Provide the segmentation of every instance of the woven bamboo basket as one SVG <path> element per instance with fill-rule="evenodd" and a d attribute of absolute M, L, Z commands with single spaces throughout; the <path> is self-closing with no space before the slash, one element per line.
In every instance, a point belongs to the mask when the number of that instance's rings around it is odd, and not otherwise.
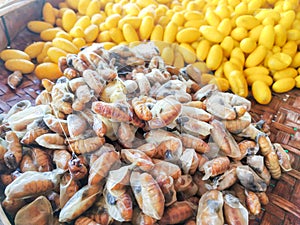
<path fill-rule="evenodd" d="M 255 102 L 253 98 L 249 97 L 252 103 L 252 107 L 250 112 L 254 121 L 264 120 L 269 128 L 271 141 L 279 143 L 287 150 L 291 158 L 293 170 L 287 173 L 283 173 L 280 180 L 272 180 L 267 192 L 270 202 L 265 206 L 260 214 L 250 220 L 250 224 L 255 225 L 261 224 L 282 225 L 293 225 L 300 224 L 300 124 L 300 89 L 295 89 L 287 93 L 281 94 L 273 94 L 272 101 L 267 105 L 261 105 Z M 40 40 L 39 35 L 33 33 L 27 30 L 26 25 L 28 21 L 41 18 L 41 10 L 45 1 L 33 0 L 14 0 L 12 1 L 0 1 L 0 5 L 6 2 L 5 6 L 0 7 L 0 50 L 7 47 L 16 48 L 21 50 L 34 41 Z M 18 101 L 27 99 L 33 103 L 36 97 L 41 91 L 40 80 L 33 74 L 29 74 L 25 75 L 21 84 L 17 89 L 13 90 L 7 84 L 7 78 L 11 72 L 7 71 L 1 60 L 0 65 L 0 113 L 6 112 Z M 0 205 L 0 225 L 10 225 L 9 221 Z M 62 1 L 56 0 L 51 1 L 54 6 Z"/>

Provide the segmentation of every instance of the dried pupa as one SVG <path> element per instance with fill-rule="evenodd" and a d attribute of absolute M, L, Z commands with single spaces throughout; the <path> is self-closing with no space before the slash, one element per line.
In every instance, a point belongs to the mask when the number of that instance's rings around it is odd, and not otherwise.
<path fill-rule="evenodd" d="M 49 132 L 49 130 L 47 126 L 42 119 L 37 119 L 39 120 L 35 120 L 31 123 L 27 125 L 27 130 L 25 134 L 22 138 L 20 142 L 23 144 L 29 145 L 35 142 L 35 139 L 40 136 Z"/>
<path fill-rule="evenodd" d="M 52 159 L 56 166 L 56 168 L 59 168 L 64 170 L 68 169 L 68 163 L 72 156 L 70 152 L 66 150 L 54 150 L 53 155 L 53 159 Z"/>
<path fill-rule="evenodd" d="M 153 159 L 154 164 L 154 168 L 150 171 L 149 172 L 153 177 L 157 177 L 162 174 L 169 176 L 170 176 L 174 179 L 175 179 L 179 178 L 182 174 L 181 170 L 179 166 L 173 163 L 165 161 L 166 160 Z"/>
<path fill-rule="evenodd" d="M 127 221 L 131 221 L 133 212 L 133 201 L 131 195 L 126 191 L 121 194 L 117 196 L 112 195 L 107 189 L 106 189 L 103 194 L 105 197 L 105 199 L 109 215 L 114 219 L 117 221 L 122 222 Z"/>
<path fill-rule="evenodd" d="M 61 72 L 64 73 L 64 72 L 68 67 L 69 69 L 67 61 L 66 56 L 63 56 L 59 58 L 58 61 L 58 67 Z"/>
<path fill-rule="evenodd" d="M 88 171 L 87 167 L 84 162 L 83 157 L 77 157 L 77 155 L 73 153 L 71 158 L 68 163 L 68 168 L 71 175 L 74 180 L 80 180 L 84 178 L 88 175 Z"/>
<path fill-rule="evenodd" d="M 38 171 L 37 167 L 36 166 L 33 162 L 33 160 L 31 156 L 27 153 L 24 153 L 24 154 L 20 163 L 20 171 L 23 173 L 27 171 Z"/>
<path fill-rule="evenodd" d="M 97 113 L 112 120 L 120 122 L 127 122 L 131 121 L 132 117 L 132 111 L 131 107 L 127 104 L 119 102 L 117 103 L 109 103 L 100 101 L 96 101 L 92 103 L 92 108 L 93 112 Z"/>
<path fill-rule="evenodd" d="M 6 131 L 5 139 L 8 144 L 7 146 L 7 150 L 4 155 L 4 161 L 6 165 L 9 169 L 15 169 L 19 166 L 20 162 L 21 162 L 23 149 L 20 143 L 20 141 L 15 132 L 13 131 L 8 131 L 7 133 Z"/>
<path fill-rule="evenodd" d="M 163 129 L 153 129 L 155 130 L 150 130 L 144 134 L 144 137 L 147 143 L 151 143 L 158 144 L 164 141 L 169 139 L 171 137 L 179 138 L 177 137 L 179 136 L 174 133 L 167 131 Z"/>
<path fill-rule="evenodd" d="M 85 215 L 93 220 L 97 223 L 102 225 L 106 225 L 113 224 L 111 223 L 115 220 L 109 215 L 107 207 L 105 200 L 105 198 L 103 195 L 99 197 L 98 198 L 91 208 L 85 213 Z"/>
<path fill-rule="evenodd" d="M 93 94 L 88 86 L 89 85 L 84 84 L 82 85 L 81 85 L 76 89 L 75 94 L 76 97 L 80 102 L 84 103 L 88 103 L 91 99 L 93 96 Z"/>
<path fill-rule="evenodd" d="M 81 139 L 73 141 L 70 141 L 68 148 L 69 149 L 77 154 L 80 154 L 91 153 L 95 151 L 101 147 L 105 143 L 105 139 L 103 136 L 102 138 L 97 136 L 93 137 L 90 137 L 85 139 Z"/>
<path fill-rule="evenodd" d="M 50 93 L 51 92 L 53 87 L 55 84 L 54 82 L 46 78 L 45 78 L 41 80 L 41 83 L 44 89 Z"/>
<path fill-rule="evenodd" d="M 46 133 L 36 138 L 35 141 L 41 146 L 50 149 L 66 149 L 65 140 L 66 139 L 57 133 Z"/>
<path fill-rule="evenodd" d="M 147 126 L 148 125 L 150 129 L 156 129 L 168 126 L 173 122 L 174 122 L 176 118 L 180 115 L 182 106 L 180 102 L 178 102 L 175 98 L 171 96 L 168 96 L 160 100 L 158 100 L 151 110 L 152 115 L 152 119 L 148 121 L 147 122 Z"/>
<path fill-rule="evenodd" d="M 138 72 L 140 73 L 135 73 L 134 75 L 134 79 L 137 83 L 139 88 L 139 95 L 142 96 L 142 95 L 145 96 L 149 96 L 149 93 L 151 89 L 151 85 L 149 81 L 145 75 L 145 74 Z"/>
<path fill-rule="evenodd" d="M 178 160 L 182 154 L 183 150 L 182 143 L 180 139 L 176 137 L 169 137 L 169 138 L 165 140 L 158 144 L 156 153 L 155 158 L 166 159 L 164 160 L 171 161 Z"/>
<path fill-rule="evenodd" d="M 47 126 L 50 130 L 61 135 L 68 136 L 69 136 L 69 132 L 68 127 L 67 120 L 58 118 L 55 116 L 51 114 L 48 114 L 43 117 L 43 120 Z"/>
<path fill-rule="evenodd" d="M 258 136 L 265 135 L 265 133 L 264 133 L 255 127 L 255 126 L 256 125 L 251 123 L 250 125 L 246 127 L 243 131 L 236 135 L 239 137 L 247 138 L 252 140 L 256 140 Z"/>
<path fill-rule="evenodd" d="M 132 99 L 132 105 L 133 109 L 139 119 L 140 118 L 141 120 L 148 121 L 152 119 L 152 117 L 151 108 L 153 107 L 156 102 L 156 101 L 154 98 L 145 96 L 140 96 Z"/>
<path fill-rule="evenodd" d="M 85 61 L 81 59 L 81 56 L 80 58 L 78 54 L 78 56 L 74 54 L 68 54 L 66 58 L 67 65 L 72 68 L 73 68 L 79 72 L 80 73 L 81 73 L 85 70 L 88 69 L 88 66 Z"/>
<path fill-rule="evenodd" d="M 204 62 L 202 62 L 196 63 L 201 66 L 200 68 L 192 64 L 187 65 L 185 69 L 188 76 L 196 82 L 200 84 L 202 83 L 201 79 L 201 74 L 204 73 L 209 72 L 209 70 Z M 217 90 L 216 88 L 215 90 Z"/>
<path fill-rule="evenodd" d="M 123 83 L 120 79 L 115 79 L 114 81 L 107 83 L 101 93 L 100 100 L 106 102 L 111 103 L 119 101 L 125 101 L 127 100 L 126 95 L 126 91 L 125 87 Z"/>
<path fill-rule="evenodd" d="M 22 100 L 18 102 L 12 106 L 6 114 L 3 120 L 3 123 L 6 123 L 9 117 L 16 113 L 17 113 L 26 109 L 32 106 L 31 102 L 28 100 Z"/>
<path fill-rule="evenodd" d="M 231 165 L 229 169 L 223 174 L 220 176 L 213 179 L 213 183 L 212 188 L 215 189 L 219 190 L 221 191 L 226 189 L 232 186 L 236 182 L 238 178 L 237 179 L 236 169 L 236 165 Z"/>
<path fill-rule="evenodd" d="M 51 104 L 52 99 L 51 95 L 47 90 L 43 90 L 43 92 L 42 90 L 36 98 L 35 101 L 35 105 L 44 105 Z"/>
<path fill-rule="evenodd" d="M 238 166 L 236 170 L 237 176 L 242 185 L 249 190 L 257 192 L 258 191 L 266 191 L 267 187 L 267 186 L 264 180 L 257 175 L 249 166 L 245 165 L 240 165 L 242 166 Z"/>
<path fill-rule="evenodd" d="M 219 121 L 215 119 L 211 122 L 212 127 L 211 132 L 211 136 L 213 140 L 217 145 L 223 153 L 232 158 L 239 158 L 241 157 L 241 153 L 239 147 L 237 143 L 233 137 L 226 129 L 224 125 Z"/>
<path fill-rule="evenodd" d="M 39 197 L 34 200 L 34 201 L 23 207 L 18 211 L 14 220 L 14 221 L 16 225 L 20 225 L 24 224 L 24 221 L 26 221 L 26 224 L 30 225 L 39 224 L 53 224 L 53 212 L 51 204 L 48 199 L 44 196 L 39 196 Z"/>
<path fill-rule="evenodd" d="M 90 155 L 86 155 L 88 160 L 88 163 L 91 167 L 93 163 L 105 152 L 116 151 L 115 146 L 111 145 L 113 144 L 106 143 L 97 150 L 91 153 Z"/>
<path fill-rule="evenodd" d="M 135 166 L 134 164 L 130 164 L 130 165 L 120 167 L 119 169 L 111 170 L 109 172 L 106 183 L 106 187 L 110 193 L 111 193 L 115 196 L 118 196 L 125 192 L 126 192 L 126 188 L 129 184 L 130 180 L 130 176 L 132 171 Z"/>
<path fill-rule="evenodd" d="M 246 112 L 245 113 L 244 115 L 233 120 L 222 120 L 222 122 L 225 126 L 228 131 L 234 134 L 236 134 L 240 133 L 246 128 L 250 125 L 251 121 L 251 117 L 250 113 Z"/>
<path fill-rule="evenodd" d="M 279 163 L 283 171 L 287 171 L 285 172 L 292 170 L 291 164 L 290 157 L 288 154 L 279 143 L 274 143 L 273 145 L 276 153 L 278 157 Z"/>
<path fill-rule="evenodd" d="M 135 135 L 138 128 L 128 123 L 121 122 L 117 130 L 116 135 L 118 138 L 118 142 L 119 140 L 120 144 L 126 148 L 132 148 L 134 144 L 135 146 L 136 144 L 134 143 L 136 139 Z"/>
<path fill-rule="evenodd" d="M 106 82 L 100 75 L 100 74 L 93 70 L 89 69 L 83 71 L 83 75 L 84 80 L 87 84 L 94 92 L 96 96 L 100 95 L 105 86 Z"/>
<path fill-rule="evenodd" d="M 37 196 L 43 194 L 48 191 L 52 190 L 58 185 L 60 176 L 62 175 L 63 171 L 59 170 L 60 169 L 55 169 L 55 170 L 44 172 L 28 171 L 22 174 L 10 184 L 6 187 L 5 191 L 5 195 L 9 198 L 29 198 L 33 196 Z"/>
<path fill-rule="evenodd" d="M 255 141 L 251 140 L 249 140 L 245 139 L 245 140 L 240 141 L 238 144 L 241 154 L 241 156 L 237 158 L 233 159 L 237 161 L 242 159 L 248 154 L 255 154 L 257 153 L 259 149 Z"/>
<path fill-rule="evenodd" d="M 75 181 L 72 177 L 70 173 L 65 173 L 62 177 L 60 181 L 59 188 L 60 196 L 59 200 L 60 202 L 60 207 L 63 207 L 76 192 L 80 189 L 80 185 L 78 181 Z"/>
<path fill-rule="evenodd" d="M 100 184 L 103 179 L 106 178 L 110 170 L 117 168 L 119 168 L 121 163 L 119 158 L 119 154 L 115 151 L 110 151 L 106 152 L 103 152 L 98 159 L 95 160 L 91 166 L 90 169 L 88 180 L 88 184 L 91 185 L 95 185 Z"/>
<path fill-rule="evenodd" d="M 213 119 L 212 115 L 203 109 L 202 108 L 198 108 L 189 106 L 183 105 L 182 110 L 182 115 L 184 116 L 188 116 L 201 121 L 208 122 L 212 120 Z"/>
<path fill-rule="evenodd" d="M 70 222 L 74 219 L 81 215 L 83 213 L 89 208 L 91 207 L 96 200 L 98 195 L 103 192 L 102 191 L 102 187 L 97 185 L 86 185 L 77 191 L 66 203 L 62 208 L 59 214 L 59 222 Z"/>
<path fill-rule="evenodd" d="M 267 192 L 255 192 L 255 193 L 258 197 L 261 204 L 262 205 L 267 205 L 269 203 L 269 199 L 266 193 Z"/>
<path fill-rule="evenodd" d="M 132 80 L 125 80 L 123 83 L 125 87 L 127 94 L 127 95 L 134 96 L 136 96 L 133 94 L 135 94 L 138 88 L 138 83 L 137 85 L 136 81 Z"/>
<path fill-rule="evenodd" d="M 218 88 L 216 84 L 208 84 L 206 85 L 205 85 L 198 90 L 192 97 L 193 100 L 196 101 L 200 101 L 207 98 L 209 96 L 214 92 L 218 90 Z M 198 81 L 192 77 L 193 80 L 196 81 L 197 83 L 201 83 L 201 81 L 199 82 L 197 82 Z M 199 78 L 200 77 L 196 78 L 199 79 Z M 197 76 L 199 76 L 198 74 Z"/>
<path fill-rule="evenodd" d="M 194 215 L 195 212 L 193 207 L 192 204 L 187 201 L 178 201 L 176 202 L 170 206 L 167 207 L 165 211 L 163 216 L 159 222 L 160 225 L 174 224 L 178 224 L 183 222 L 185 221 Z"/>
<path fill-rule="evenodd" d="M 174 179 L 170 176 L 165 175 L 161 175 L 157 177 L 156 176 L 156 180 L 162 191 L 164 195 L 165 201 L 165 206 L 168 206 L 172 204 L 177 201 L 176 191 L 175 188 L 174 183 Z"/>
<path fill-rule="evenodd" d="M 87 128 L 87 123 L 85 119 L 80 116 L 79 116 L 75 114 L 71 114 L 67 116 L 67 125 L 70 137 L 73 138 L 75 138 L 81 135 Z"/>
<path fill-rule="evenodd" d="M 165 70 L 163 70 L 156 68 L 152 68 L 150 72 L 146 73 L 145 75 L 149 81 L 151 85 L 154 85 L 155 83 L 164 84 L 171 80 L 171 75 L 169 71 Z M 151 68 L 151 66 L 148 67 Z M 151 63 L 150 61 L 150 63 L 149 66 Z"/>
<path fill-rule="evenodd" d="M 272 144 L 270 139 L 269 138 L 266 134 L 262 133 L 263 134 L 259 134 L 256 139 L 257 139 L 257 142 L 259 146 L 261 154 L 264 156 L 265 156 L 270 153 L 273 152 L 274 152 L 274 148 Z"/>
<path fill-rule="evenodd" d="M 251 102 L 245 98 L 239 96 L 231 93 L 217 92 L 215 92 L 215 93 L 208 97 L 206 101 L 206 107 L 207 111 L 216 117 L 221 119 L 230 120 L 236 119 L 239 116 L 243 116 L 246 111 L 250 110 L 251 106 Z"/>
<path fill-rule="evenodd" d="M 267 185 L 269 185 L 271 180 L 271 175 L 269 171 L 266 166 L 264 166 L 262 171 L 256 171 L 257 175 L 259 175 L 259 177 L 261 177 Z"/>
<path fill-rule="evenodd" d="M 204 168 L 205 176 L 201 179 L 206 180 L 210 177 L 213 177 L 223 173 L 228 169 L 230 165 L 230 161 L 228 157 L 217 157 L 211 160 L 210 160 L 203 165 L 203 170 Z"/>
<path fill-rule="evenodd" d="M 106 135 L 107 131 L 107 127 L 105 123 L 95 114 L 93 112 L 93 122 L 90 123 L 90 124 L 98 137 L 104 137 Z M 87 121 L 88 123 L 90 122 L 88 121 Z"/>
<path fill-rule="evenodd" d="M 135 207 L 133 211 L 132 221 L 131 221 L 133 225 L 155 225 L 157 220 L 143 213 L 139 208 L 140 207 Z"/>
<path fill-rule="evenodd" d="M 157 153 L 157 148 L 156 150 L 157 145 L 153 143 L 146 143 L 144 144 L 143 144 L 137 147 L 137 149 L 145 153 L 145 154 L 151 158 L 153 158 Z"/>
<path fill-rule="evenodd" d="M 190 148 L 186 148 L 188 149 L 185 149 L 180 157 L 180 161 L 181 167 L 184 173 L 185 174 L 189 174 L 193 175 L 196 171 L 198 168 L 199 163 L 199 159 L 194 149 Z"/>
<path fill-rule="evenodd" d="M 23 78 L 23 74 L 19 71 L 14 71 L 13 73 L 8 76 L 7 83 L 12 89 L 16 89 L 22 82 Z"/>
<path fill-rule="evenodd" d="M 247 156 L 247 165 L 248 165 L 255 171 L 259 173 L 262 173 L 264 166 L 264 157 L 260 155 L 251 155 Z"/>
<path fill-rule="evenodd" d="M 197 215 L 196 219 L 196 223 L 199 225 L 212 225 L 210 224 L 218 225 L 222 225 L 224 224 L 223 211 L 223 204 L 224 202 L 223 197 L 221 192 L 216 190 L 211 190 L 202 195 L 199 202 Z"/>
<path fill-rule="evenodd" d="M 51 157 L 49 153 L 41 149 L 37 148 L 32 148 L 29 152 L 33 160 L 33 162 L 39 172 L 42 172 L 51 171 L 53 168 Z"/>
<path fill-rule="evenodd" d="M 184 132 L 196 136 L 194 137 L 199 137 L 204 138 L 211 134 L 212 125 L 206 122 L 199 120 L 193 118 L 188 116 L 179 116 L 176 120 L 177 125 L 176 127 L 179 132 Z"/>
<path fill-rule="evenodd" d="M 105 81 L 110 82 L 114 80 L 117 76 L 117 70 L 113 67 L 108 66 L 110 67 L 108 67 L 104 64 L 106 63 L 101 63 L 96 69 L 96 70 L 101 76 Z M 111 60 L 112 63 L 115 60 Z"/>
<path fill-rule="evenodd" d="M 194 150 L 198 153 L 205 153 L 209 151 L 210 149 L 209 145 L 203 140 L 202 139 L 189 134 L 183 133 L 180 136 L 180 138 L 182 142 L 183 147 L 188 148 L 196 149 Z"/>
<path fill-rule="evenodd" d="M 229 193 L 224 195 L 224 212 L 225 220 L 228 224 L 229 225 L 236 225 L 238 224 L 243 225 L 247 225 L 249 220 L 248 216 L 248 212 L 246 208 L 240 203 L 239 199 L 231 194 L 230 195 Z"/>
<path fill-rule="evenodd" d="M 276 153 L 272 151 L 266 155 L 265 156 L 265 164 L 269 171 L 273 179 L 279 179 L 281 176 L 281 168 L 280 166 L 278 157 Z"/>
<path fill-rule="evenodd" d="M 172 84 L 170 88 L 167 88 L 168 83 L 170 82 L 179 81 L 177 80 L 171 80 L 166 83 L 158 88 L 153 95 L 154 95 L 157 100 L 165 98 L 167 96 L 171 96 L 181 103 L 185 103 L 191 101 L 192 99 L 190 94 L 186 92 L 186 88 L 184 89 L 172 89 Z"/>
<path fill-rule="evenodd" d="M 246 204 L 248 209 L 250 213 L 250 214 L 257 215 L 261 212 L 261 204 L 258 197 L 254 192 L 245 190 L 246 196 Z"/>
<path fill-rule="evenodd" d="M 149 174 L 145 172 L 146 173 L 141 173 L 133 172 L 130 181 L 133 192 L 136 198 L 141 200 L 137 201 L 139 205 L 139 206 L 145 214 L 150 216 L 158 220 L 162 218 L 164 211 L 164 203 L 165 201 L 164 196 L 158 184 L 154 178 Z"/>
<path fill-rule="evenodd" d="M 56 83 L 53 87 L 51 92 L 52 100 L 51 104 L 55 112 L 61 112 L 65 114 L 66 115 L 71 114 L 73 111 L 72 107 L 72 103 L 74 100 L 74 94 L 70 93 L 67 88 L 67 82 L 62 82 L 60 83 Z"/>
<path fill-rule="evenodd" d="M 129 163 L 133 163 L 137 166 L 142 170 L 145 171 L 149 171 L 153 169 L 154 167 L 154 163 L 153 163 L 151 158 L 141 151 L 137 149 L 122 149 L 121 152 L 121 157 L 125 162 Z"/>
<path fill-rule="evenodd" d="M 27 125 L 31 123 L 35 120 L 39 120 L 43 118 L 44 116 L 45 115 L 51 113 L 51 107 L 48 105 L 38 105 L 36 106 L 32 106 L 28 107 L 23 110 L 17 112 L 8 117 L 7 121 L 10 128 L 15 131 L 22 131 L 26 129 Z"/>
<path fill-rule="evenodd" d="M 198 186 L 194 183 L 191 175 L 187 174 L 183 175 L 174 181 L 174 185 L 176 192 L 177 190 L 179 197 L 180 195 L 182 199 L 187 199 L 195 195 L 198 191 Z"/>

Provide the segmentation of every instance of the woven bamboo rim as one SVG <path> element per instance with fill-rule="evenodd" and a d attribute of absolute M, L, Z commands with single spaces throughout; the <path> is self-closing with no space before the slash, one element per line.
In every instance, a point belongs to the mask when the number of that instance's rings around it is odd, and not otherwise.
<path fill-rule="evenodd" d="M 281 94 L 274 94 L 271 102 L 267 105 L 263 105 L 257 104 L 251 97 L 249 97 L 252 102 L 251 114 L 254 121 L 264 120 L 270 129 L 270 138 L 273 143 L 280 143 L 287 150 L 293 162 L 292 164 L 293 170 L 283 174 L 280 180 L 272 180 L 267 192 L 270 202 L 257 217 L 253 218 L 250 222 L 251 225 L 266 224 L 278 225 L 283 224 L 300 224 L 300 199 L 299 195 L 300 191 L 300 89 L 295 89 L 287 93 Z M 38 35 L 31 32 L 25 28 L 27 22 L 35 18 L 39 18 L 43 1 L 31 0 L 22 1 L 20 0 L 15 0 L 10 2 L 5 10 L 0 8 L 0 15 L 2 22 L 0 25 L 0 50 L 9 45 L 9 47 L 23 50 L 26 46 L 34 41 L 40 40 Z M 7 84 L 7 77 L 11 72 L 4 69 L 3 62 L 0 62 L 0 113 L 6 112 L 18 101 L 26 99 L 32 102 L 41 91 L 40 80 L 36 78 L 34 74 L 29 74 L 24 76 L 22 84 L 15 90 L 11 89 Z M 0 206 L 0 225 L 10 225 L 8 219 Z M 23 15 L 21 24 L 9 24 L 10 18 L 14 18 Z M 7 39 L 3 23 L 4 18 L 9 32 L 9 38 Z M 24 12 L 29 15 L 32 11 L 32 15 L 24 19 Z M 49 1 L 56 3 L 60 1 Z M 15 26 L 17 29 L 11 29 Z"/>

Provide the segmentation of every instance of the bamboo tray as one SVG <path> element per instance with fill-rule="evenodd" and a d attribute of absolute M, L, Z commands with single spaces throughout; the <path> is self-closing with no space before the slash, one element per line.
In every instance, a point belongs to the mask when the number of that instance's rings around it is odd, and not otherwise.
<path fill-rule="evenodd" d="M 260 224 L 285 225 L 289 225 L 300 224 L 300 126 L 300 90 L 296 89 L 287 93 L 281 94 L 274 94 L 272 101 L 267 105 L 262 106 L 258 104 L 250 97 L 249 97 L 252 102 L 251 116 L 256 121 L 263 119 L 270 128 L 270 138 L 272 142 L 281 143 L 284 148 L 288 151 L 293 162 L 292 164 L 293 170 L 283 174 L 280 180 L 272 180 L 267 192 L 270 202 L 262 211 L 259 215 L 251 220 L 249 224 L 256 225 Z M 0 49 L 10 46 L 12 48 L 23 49 L 30 43 L 39 40 L 39 35 L 29 32 L 25 27 L 27 22 L 31 20 L 40 18 L 43 1 L 38 1 L 30 0 L 28 1 L 11 1 L 4 10 L 0 8 L 0 14 L 2 21 L 0 25 Z M 18 101 L 26 99 L 34 103 L 34 100 L 41 90 L 40 80 L 36 78 L 34 74 L 25 75 L 22 83 L 16 90 L 12 90 L 7 84 L 7 78 L 10 72 L 5 69 L 2 60 L 0 63 L 0 113 L 6 112 Z M 6 225 L 10 224 L 6 216 L 0 206 L 0 225 Z M 55 5 L 60 1 L 49 1 Z M 2 20 L 5 19 L 5 24 Z"/>

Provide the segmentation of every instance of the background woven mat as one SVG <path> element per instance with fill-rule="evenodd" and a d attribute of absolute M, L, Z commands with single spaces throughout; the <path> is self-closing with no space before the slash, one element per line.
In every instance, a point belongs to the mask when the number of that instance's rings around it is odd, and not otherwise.
<path fill-rule="evenodd" d="M 267 224 L 278 225 L 282 224 L 287 225 L 293 225 L 300 224 L 300 167 L 300 90 L 295 90 L 282 94 L 274 94 L 273 98 L 270 104 L 265 106 L 257 104 L 253 99 L 251 112 L 252 118 L 256 121 L 262 119 L 267 123 L 270 128 L 270 138 L 273 143 L 280 143 L 288 152 L 293 162 L 292 164 L 293 170 L 287 173 L 283 173 L 279 181 L 272 180 L 267 192 L 270 202 L 264 209 L 264 212 L 259 215 L 258 217 L 251 221 L 251 224 Z"/>
<path fill-rule="evenodd" d="M 15 90 L 11 89 L 7 84 L 7 78 L 12 72 L 5 70 L 3 63 L 1 60 L 0 65 L 0 113 L 8 111 L 12 105 L 21 100 L 27 99 L 33 102 L 39 92 L 40 86 L 40 80 L 36 78 L 33 74 L 24 75 L 23 80 L 20 86 Z M 18 49 L 23 50 L 26 46 L 34 41 L 39 40 L 39 35 L 34 34 L 26 29 L 19 33 L 19 34 L 16 38 L 11 44 L 11 48 L 15 48 Z"/>
<path fill-rule="evenodd" d="M 284 94 L 275 94 L 270 104 L 266 106 L 259 105 L 253 99 L 251 112 L 252 118 L 256 121 L 263 119 L 270 128 L 270 135 L 271 141 L 281 143 L 285 149 L 289 151 L 289 154 L 293 162 L 292 165 L 294 169 L 288 173 L 284 173 L 279 181 L 272 180 L 267 192 L 271 202 L 263 209 L 261 214 L 256 217 L 251 219 L 250 224 L 253 225 L 263 224 L 280 225 L 291 225 L 300 224 L 300 152 L 300 90 L 295 90 Z M 7 77 L 11 72 L 4 69 L 3 62 L 0 62 L 0 113 L 8 111 L 12 105 L 21 100 L 27 99 L 33 102 L 40 91 L 40 82 L 33 74 L 25 75 L 22 84 L 16 90 L 12 90 L 7 84 Z M 20 33 L 12 43 L 11 47 L 23 50 L 29 43 L 39 40 L 39 36 L 32 33 L 25 29 Z"/>

